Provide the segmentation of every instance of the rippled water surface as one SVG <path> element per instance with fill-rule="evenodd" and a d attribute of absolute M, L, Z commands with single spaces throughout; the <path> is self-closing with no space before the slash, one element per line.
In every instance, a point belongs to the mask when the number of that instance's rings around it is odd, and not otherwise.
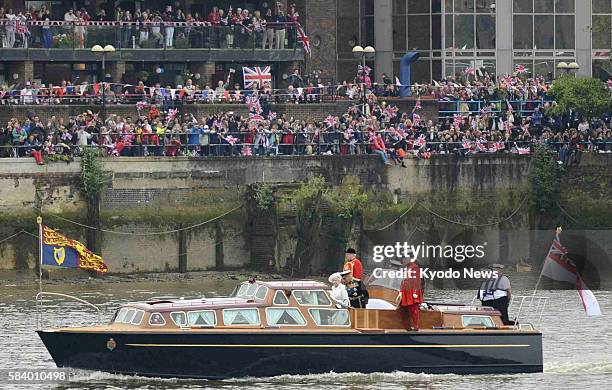
<path fill-rule="evenodd" d="M 544 350 L 545 372 L 540 374 L 494 375 L 472 376 L 415 374 L 399 372 L 385 374 L 333 373 L 303 376 L 282 376 L 270 378 L 250 378 L 219 381 L 160 379 L 122 376 L 96 372 L 78 371 L 75 380 L 68 385 L 53 385 L 46 388 L 71 389 L 194 389 L 201 388 L 232 389 L 441 389 L 612 389 L 612 291 L 595 291 L 604 313 L 602 317 L 585 317 L 576 291 L 541 291 L 550 298 L 542 320 L 541 328 L 544 334 Z M 0 282 L 0 322 L 2 330 L 0 341 L 0 362 L 4 368 L 24 368 L 28 367 L 55 368 L 54 363 L 36 334 L 36 308 L 34 302 L 37 286 L 20 287 L 20 283 Z M 168 295 L 189 297 L 223 295 L 230 293 L 237 281 L 208 281 L 191 279 L 183 281 L 140 281 L 116 283 L 100 282 L 87 283 L 69 282 L 50 285 L 44 290 L 77 295 L 99 305 L 103 311 L 103 321 L 108 320 L 114 308 L 120 303 Z M 49 326 L 85 323 L 95 319 L 95 315 L 78 304 L 67 301 L 49 301 L 44 305 L 45 325 Z M 448 291 L 434 290 L 426 293 L 430 300 L 446 300 L 470 303 L 473 291 Z M 37 385 L 23 388 L 42 388 Z M 515 294 L 529 293 L 516 290 Z M 0 384 L 0 388 L 6 388 L 6 384 Z"/>

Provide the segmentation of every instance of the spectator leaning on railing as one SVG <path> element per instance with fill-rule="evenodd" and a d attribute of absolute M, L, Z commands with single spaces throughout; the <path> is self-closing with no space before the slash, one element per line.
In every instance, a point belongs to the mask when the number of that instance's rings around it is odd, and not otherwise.
<path fill-rule="evenodd" d="M 243 9 L 230 6 L 225 10 L 215 5 L 207 16 L 185 12 L 179 7 L 168 5 L 156 10 L 146 9 L 124 9 L 117 7 L 112 10 L 113 15 L 107 15 L 106 10 L 100 9 L 93 19 L 84 8 L 68 10 L 63 16 L 61 25 L 52 19 L 50 10 L 44 5 L 37 11 L 33 7 L 27 12 L 0 9 L 0 32 L 2 36 L 2 47 L 9 48 L 15 47 L 17 37 L 22 48 L 30 47 L 32 43 L 38 47 L 51 48 L 55 45 L 63 45 L 73 39 L 76 48 L 83 48 L 87 46 L 87 33 L 90 26 L 112 27 L 117 29 L 116 42 L 117 47 L 131 48 L 142 47 L 177 47 L 179 39 L 182 46 L 227 48 L 240 47 L 278 49 L 285 48 L 286 32 L 289 28 L 290 47 L 294 47 L 296 40 L 295 26 L 299 25 L 299 15 L 292 5 L 287 18 L 282 5 L 279 1 L 274 9 L 260 6 L 256 9 Z M 51 27 L 60 29 L 57 39 L 53 39 Z M 33 36 L 30 35 L 33 28 L 37 31 Z"/>

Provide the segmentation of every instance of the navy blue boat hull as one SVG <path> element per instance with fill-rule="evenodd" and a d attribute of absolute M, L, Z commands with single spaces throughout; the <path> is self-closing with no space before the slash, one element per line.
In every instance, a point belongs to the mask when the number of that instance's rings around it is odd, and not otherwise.
<path fill-rule="evenodd" d="M 65 367 L 144 376 L 199 378 L 215 379 L 248 376 L 265 377 L 289 374 L 314 374 L 332 372 L 358 372 L 363 373 L 400 371 L 421 373 L 448 374 L 532 373 L 543 371 L 542 338 L 540 333 L 498 332 L 445 333 L 437 332 L 386 333 L 363 333 L 359 334 L 260 332 L 221 334 L 209 333 L 110 333 L 37 331 L 58 367 Z"/>

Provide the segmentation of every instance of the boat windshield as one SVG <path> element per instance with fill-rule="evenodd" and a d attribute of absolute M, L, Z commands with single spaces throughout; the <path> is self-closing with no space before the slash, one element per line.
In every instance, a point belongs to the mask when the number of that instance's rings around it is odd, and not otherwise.
<path fill-rule="evenodd" d="M 367 277 L 365 282 L 366 286 L 378 286 L 383 287 L 394 290 L 399 291 L 402 282 L 402 278 L 395 277 L 398 271 L 394 270 L 386 270 L 386 269 L 381 272 L 377 273 L 380 277 L 377 277 L 373 274 Z"/>
<path fill-rule="evenodd" d="M 231 297 L 240 298 L 252 298 L 260 285 L 256 283 L 240 283 L 231 295 Z"/>

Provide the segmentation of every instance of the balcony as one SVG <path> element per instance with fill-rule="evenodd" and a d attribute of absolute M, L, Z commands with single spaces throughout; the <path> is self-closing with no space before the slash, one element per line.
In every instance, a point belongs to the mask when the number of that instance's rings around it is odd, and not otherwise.
<path fill-rule="evenodd" d="M 130 61 L 149 62 L 180 61 L 277 62 L 298 61 L 304 59 L 304 52 L 297 40 L 296 26 L 289 24 L 272 24 L 274 41 L 270 44 L 268 40 L 264 49 L 263 40 L 265 35 L 264 31 L 259 32 L 240 26 L 213 26 L 202 23 L 172 23 L 176 26 L 163 26 L 153 24 L 106 22 L 82 22 L 78 25 L 73 22 L 34 22 L 26 22 L 28 34 L 17 34 L 13 46 L 0 48 L 0 58 L 4 61 L 72 61 L 83 62 L 100 60 L 89 50 L 94 45 L 114 45 L 118 51 L 107 56 L 108 61 Z M 277 44 L 276 37 L 283 37 L 279 30 L 284 30 L 284 44 Z M 0 21 L 0 28 L 5 28 L 9 21 Z"/>

